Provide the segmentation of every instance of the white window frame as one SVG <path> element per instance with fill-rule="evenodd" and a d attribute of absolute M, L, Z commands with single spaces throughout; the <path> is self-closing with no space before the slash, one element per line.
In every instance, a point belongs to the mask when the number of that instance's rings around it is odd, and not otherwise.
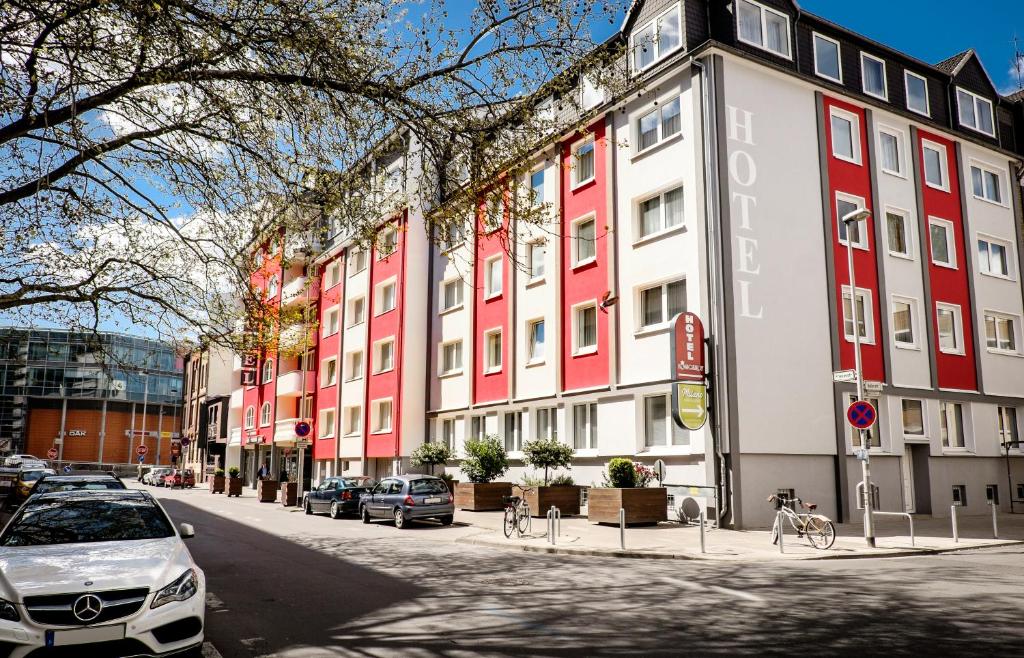
<path fill-rule="evenodd" d="M 397 295 L 398 291 L 397 284 L 397 275 L 379 283 L 374 286 L 374 317 L 379 316 L 394 310 L 397 308 Z M 389 286 L 394 288 L 392 303 L 391 308 L 383 308 L 384 296 L 384 292 Z"/>
<path fill-rule="evenodd" d="M 484 206 L 482 222 L 483 224 L 483 233 L 488 234 L 493 233 L 503 228 L 505 224 L 506 204 L 504 187 L 498 190 L 494 195 L 489 195 Z"/>
<path fill-rule="evenodd" d="M 251 405 L 246 408 L 244 419 L 244 429 L 255 429 L 256 425 L 256 410 L 255 406 Z"/>
<path fill-rule="evenodd" d="M 546 357 L 546 347 L 547 329 L 544 316 L 526 320 L 526 342 L 527 358 L 526 367 L 544 364 Z M 545 333 L 543 341 L 538 342 L 534 340 L 534 330 L 537 324 L 543 324 Z M 536 347 L 540 345 L 540 354 L 536 353 Z"/>
<path fill-rule="evenodd" d="M 960 452 L 967 451 L 968 447 L 966 435 L 967 420 L 963 403 L 946 400 L 939 400 L 939 438 L 942 451 Z M 957 432 L 960 445 L 953 445 L 953 432 Z M 942 437 L 943 416 L 945 416 L 946 438 Z M 955 422 L 957 417 L 956 410 L 959 410 L 959 425 Z M 952 419 L 948 416 L 952 415 Z"/>
<path fill-rule="evenodd" d="M 463 374 L 463 362 L 464 358 L 463 349 L 463 343 L 462 339 L 457 339 L 440 343 L 438 347 L 438 377 L 449 377 Z M 445 362 L 446 351 L 449 347 L 455 349 L 456 362 L 451 369 L 446 369 Z"/>
<path fill-rule="evenodd" d="M 839 202 L 840 200 L 855 204 L 857 208 L 865 208 L 865 198 L 843 192 L 838 191 L 835 193 L 836 205 L 836 238 L 840 245 L 846 246 L 849 238 L 849 226 L 845 227 L 847 232 L 847 238 L 842 238 L 839 227 L 844 224 L 840 213 Z M 866 251 L 869 250 L 868 228 L 869 229 L 867 218 L 857 222 L 858 230 L 858 241 L 852 243 L 853 248 Z"/>
<path fill-rule="evenodd" d="M 541 207 L 545 202 L 546 181 L 547 177 L 546 169 L 542 164 L 528 172 L 526 179 L 526 185 L 529 198 L 528 205 L 534 208 Z M 539 174 L 541 176 L 540 195 L 535 194 L 536 189 L 533 178 Z"/>
<path fill-rule="evenodd" d="M 504 279 L 504 271 L 502 253 L 497 255 L 489 257 L 484 260 L 484 299 L 488 300 L 500 297 L 503 293 Z M 496 261 L 498 265 L 497 289 L 495 283 L 492 266 Z"/>
<path fill-rule="evenodd" d="M 513 409 L 503 412 L 501 426 L 503 443 L 507 452 L 511 454 L 519 454 L 522 452 L 523 440 L 523 421 L 524 411 L 520 409 Z M 511 423 L 508 422 L 511 417 L 513 419 Z"/>
<path fill-rule="evenodd" d="M 542 238 L 531 241 L 527 243 L 528 269 L 528 274 L 527 285 L 531 285 L 540 283 L 544 281 L 546 277 L 547 265 L 547 241 Z M 538 275 L 535 272 L 535 261 L 536 251 L 539 247 L 541 251 L 540 265 L 541 271 Z"/>
<path fill-rule="evenodd" d="M 860 54 L 861 78 L 862 82 L 862 92 L 868 95 L 888 102 L 888 91 L 887 68 L 886 61 L 878 57 L 862 51 Z M 871 60 L 880 64 L 882 68 L 882 94 L 878 94 L 868 90 L 866 87 L 866 79 L 864 73 L 865 68 L 864 64 L 866 59 Z"/>
<path fill-rule="evenodd" d="M 948 159 L 948 151 L 944 145 L 929 140 L 921 139 L 922 155 L 922 168 L 921 170 L 923 182 L 930 187 L 947 192 L 950 192 L 950 185 Z M 933 183 L 927 179 L 927 173 L 926 160 L 924 154 L 924 150 L 931 150 L 937 152 L 940 157 L 939 163 L 942 180 L 941 184 L 937 184 Z"/>
<path fill-rule="evenodd" d="M 455 447 L 455 430 L 456 418 L 446 418 L 441 420 L 440 437 L 441 443 L 449 448 L 450 451 L 454 451 Z"/>
<path fill-rule="evenodd" d="M 681 183 L 675 183 L 655 193 L 637 198 L 633 205 L 635 219 L 634 224 L 634 236 L 633 245 L 637 246 L 674 232 L 685 230 L 686 224 L 685 208 L 686 194 L 685 185 Z M 682 190 L 684 211 L 682 219 L 679 223 L 669 226 L 667 222 L 665 195 L 677 190 Z M 655 198 L 659 199 L 659 228 L 645 235 L 643 233 L 643 204 Z"/>
<path fill-rule="evenodd" d="M 439 243 L 439 249 L 442 254 L 446 254 L 454 250 L 465 243 L 465 223 L 457 220 L 447 226 L 447 236 Z"/>
<path fill-rule="evenodd" d="M 440 303 L 439 315 L 443 315 L 464 308 L 464 282 L 460 276 L 456 277 L 442 281 L 440 285 L 439 299 Z M 454 304 L 450 306 L 445 306 L 446 302 L 446 290 L 451 285 L 455 285 L 457 290 L 456 300 Z"/>
<path fill-rule="evenodd" d="M 355 381 L 362 379 L 364 366 L 363 349 L 348 352 L 345 356 L 345 366 L 346 370 L 345 381 Z M 358 368 L 354 362 L 357 354 L 359 359 Z"/>
<path fill-rule="evenodd" d="M 259 421 L 260 427 L 268 427 L 273 423 L 271 402 L 266 401 L 260 406 L 259 417 Z M 267 420 L 264 420 L 265 416 Z"/>
<path fill-rule="evenodd" d="M 760 10 L 761 23 L 761 33 L 762 45 L 743 37 L 739 25 L 739 18 L 740 12 L 738 6 L 736 12 L 736 33 L 738 41 L 771 53 L 777 56 L 788 60 L 792 60 L 792 30 L 789 15 L 782 12 L 765 6 L 754 0 L 742 0 L 756 7 Z M 786 54 L 770 49 L 766 43 L 767 27 L 766 12 L 772 13 L 784 19 L 786 24 Z"/>
<path fill-rule="evenodd" d="M 324 318 L 324 322 L 322 330 L 322 336 L 325 338 L 337 334 L 340 329 L 340 310 L 339 305 L 336 304 L 326 309 L 323 314 Z M 330 318 L 334 318 L 332 323 Z"/>
<path fill-rule="evenodd" d="M 571 308 L 572 356 L 581 356 L 595 353 L 598 351 L 600 330 L 599 326 L 598 307 L 596 300 L 589 300 L 575 304 Z M 595 329 L 594 344 L 586 346 L 580 347 L 579 342 L 580 320 L 580 313 L 590 308 L 594 309 Z"/>
<path fill-rule="evenodd" d="M 572 160 L 571 190 L 574 190 L 590 183 L 596 179 L 597 160 L 596 153 L 596 142 L 593 135 L 589 135 L 572 144 L 570 151 Z M 578 179 L 579 167 L 577 162 L 578 158 L 578 152 L 588 144 L 592 147 L 593 161 L 593 175 L 586 179 Z"/>
<path fill-rule="evenodd" d="M 676 3 L 673 7 L 661 13 L 650 21 L 635 29 L 630 36 L 630 65 L 634 73 L 645 71 L 670 54 L 679 50 L 683 47 L 683 26 L 680 3 Z M 675 11 L 679 29 L 679 44 L 662 52 L 660 48 L 659 29 L 659 23 L 665 16 Z M 636 61 L 635 52 L 637 47 L 636 40 L 636 35 L 649 27 L 653 28 L 653 39 L 651 44 L 654 54 L 652 61 L 641 68 L 636 68 Z"/>
<path fill-rule="evenodd" d="M 398 234 L 397 230 L 394 226 L 390 225 L 380 231 L 377 243 L 377 261 L 384 260 L 393 254 L 397 249 L 397 244 Z"/>
<path fill-rule="evenodd" d="M 885 226 L 884 233 L 887 253 L 891 256 L 908 260 L 914 260 L 914 241 L 913 224 L 910 211 L 900 208 L 892 206 L 886 206 L 884 210 L 885 220 Z M 889 213 L 903 218 L 904 232 L 906 247 L 906 253 L 893 250 L 888 229 Z"/>
<path fill-rule="evenodd" d="M 859 117 L 855 114 L 835 106 L 829 108 L 830 119 L 829 128 L 831 135 L 830 146 L 831 157 L 860 166 L 862 163 L 861 134 Z M 851 131 L 851 144 L 852 158 L 837 153 L 835 147 L 835 131 L 832 125 L 832 121 L 835 117 L 849 122 Z"/>
<path fill-rule="evenodd" d="M 877 417 L 875 423 L 865 431 L 869 451 L 873 453 L 882 453 L 884 450 L 881 430 L 883 426 L 882 417 L 884 410 L 878 398 L 866 396 L 868 402 L 875 406 Z M 847 434 L 851 450 L 861 448 L 860 431 L 850 425 L 846 424 L 848 428 Z M 853 394 L 846 396 L 846 401 L 847 405 L 851 404 L 856 400 Z"/>
<path fill-rule="evenodd" d="M 988 309 L 984 309 L 982 313 L 982 317 L 985 335 L 985 346 L 987 352 L 995 354 L 1019 356 L 1021 353 L 1021 337 L 1020 333 L 1021 321 L 1021 317 L 1014 314 Z M 1011 324 L 1011 334 L 1009 338 L 1013 341 L 1013 349 L 1007 349 L 999 347 L 999 320 L 1008 320 Z M 993 347 L 988 344 L 988 319 L 991 318 L 996 321 L 996 347 Z"/>
<path fill-rule="evenodd" d="M 389 372 L 395 369 L 396 354 L 395 347 L 395 336 L 391 336 L 375 341 L 372 345 L 372 373 L 376 375 Z M 386 368 L 382 367 L 383 350 L 386 345 L 390 345 L 391 349 L 391 365 Z"/>
<path fill-rule="evenodd" d="M 877 130 L 878 136 L 877 138 L 879 157 L 878 156 L 879 167 L 882 172 L 901 178 L 906 178 L 905 154 L 906 150 L 905 146 L 906 142 L 904 131 L 880 123 Z M 887 168 L 884 163 L 882 135 L 885 134 L 895 138 L 897 147 L 897 163 L 898 169 L 894 170 Z"/>
<path fill-rule="evenodd" d="M 558 439 L 558 406 L 538 407 L 534 412 L 534 438 L 539 439 Z M 545 434 L 542 433 L 542 429 L 545 424 L 549 431 Z M 541 418 L 543 414 L 545 421 L 542 425 Z"/>
<path fill-rule="evenodd" d="M 642 449 L 646 451 L 663 451 L 667 449 L 671 451 L 687 450 L 691 442 L 688 432 L 676 425 L 672 416 L 672 402 L 670 394 L 660 393 L 640 396 L 640 426 L 642 430 Z M 647 401 L 655 398 L 663 398 L 665 402 L 665 425 L 666 433 L 661 444 L 655 443 L 648 443 L 648 424 Z M 673 442 L 677 434 L 684 440 L 680 443 Z"/>
<path fill-rule="evenodd" d="M 503 327 L 497 327 L 486 330 L 483 335 L 483 347 L 484 351 L 483 360 L 483 370 L 484 374 L 494 374 L 499 373 L 503 370 L 504 350 Z M 499 341 L 498 360 L 496 364 L 491 362 L 492 353 L 491 348 L 491 341 L 493 336 L 497 336 Z"/>
<path fill-rule="evenodd" d="M 959 125 L 970 129 L 981 134 L 991 137 L 995 137 L 996 123 L 996 118 L 994 112 L 994 105 L 991 100 L 961 87 L 957 86 L 955 89 L 955 96 L 957 104 L 957 120 Z M 961 118 L 960 107 L 960 92 L 971 97 L 973 103 L 973 107 L 976 125 L 972 126 L 963 122 Z M 987 107 L 992 126 L 992 132 L 988 132 L 980 128 L 979 115 L 979 103 Z"/>
<path fill-rule="evenodd" d="M 904 438 L 909 437 L 920 440 L 928 437 L 928 431 L 927 408 L 923 400 L 918 398 L 900 398 L 900 406 L 901 434 Z M 904 402 L 909 402 L 916 403 L 920 409 L 921 423 L 921 432 L 908 433 L 906 429 Z"/>
<path fill-rule="evenodd" d="M 268 279 L 266 289 L 266 298 L 270 299 L 276 297 L 279 288 L 278 279 L 277 275 L 275 274 Z"/>
<path fill-rule="evenodd" d="M 896 347 L 901 349 L 920 350 L 920 344 L 918 338 L 921 327 L 919 320 L 919 301 L 915 298 L 904 295 L 892 294 L 891 299 L 890 318 L 892 318 L 892 327 L 891 331 L 893 344 Z M 913 340 L 909 342 L 900 341 L 897 337 L 897 332 L 895 328 L 895 307 L 897 303 L 907 304 L 909 308 L 911 329 Z"/>
<path fill-rule="evenodd" d="M 681 95 L 674 95 L 666 101 L 660 101 L 657 105 L 649 107 L 644 111 L 637 114 L 633 122 L 633 131 L 635 147 L 633 155 L 638 156 L 645 154 L 672 140 L 680 138 L 682 134 L 682 118 L 683 104 Z M 640 122 L 650 114 L 657 114 L 657 139 L 647 147 L 641 148 L 640 143 L 641 130 Z M 675 132 L 666 136 L 663 132 L 664 125 L 663 110 L 674 102 L 678 104 L 679 129 Z"/>
<path fill-rule="evenodd" d="M 812 32 L 812 50 L 814 61 L 814 70 L 816 75 L 823 78 L 837 83 L 842 84 L 843 80 L 842 69 L 842 54 L 841 43 L 837 40 L 817 32 Z M 818 66 L 817 45 L 818 40 L 824 41 L 832 44 L 836 46 L 836 51 L 839 74 L 838 78 L 833 77 L 821 71 Z"/>
<path fill-rule="evenodd" d="M 347 328 L 354 327 L 364 323 L 366 319 L 366 299 L 364 295 L 350 298 L 347 303 L 349 306 L 346 320 L 348 321 Z M 361 317 L 358 317 L 355 311 L 357 304 L 361 302 L 362 307 Z"/>
<path fill-rule="evenodd" d="M 345 421 L 344 430 L 344 436 L 351 436 L 360 434 L 362 430 L 362 410 L 361 405 L 351 405 L 344 408 Z"/>
<path fill-rule="evenodd" d="M 936 341 L 939 351 L 946 354 L 961 355 L 965 354 L 965 339 L 963 329 L 962 309 L 960 305 L 944 302 L 935 302 Z M 954 337 L 957 344 L 955 348 L 948 348 L 942 347 L 941 343 L 939 315 L 940 311 L 951 311 L 953 315 L 954 331 Z"/>
<path fill-rule="evenodd" d="M 604 102 L 605 96 L 605 92 L 599 82 L 594 80 L 592 75 L 584 74 L 580 76 L 578 90 L 580 107 L 584 112 L 600 105 Z"/>
<path fill-rule="evenodd" d="M 928 216 L 928 248 L 930 261 L 933 265 L 950 269 L 958 269 L 956 249 L 956 243 L 955 226 L 952 221 L 932 216 Z M 932 243 L 932 232 L 931 227 L 935 225 L 944 227 L 947 240 L 947 252 L 950 258 L 950 262 L 946 263 L 935 260 L 934 251 Z"/>
<path fill-rule="evenodd" d="M 997 422 L 996 426 L 1000 447 L 1004 444 L 1019 439 L 1019 429 L 1017 425 L 1018 407 L 1003 406 L 997 406 Z M 1020 445 L 1009 448 L 1011 452 L 1020 452 Z M 1008 412 L 1012 410 L 1012 415 Z"/>
<path fill-rule="evenodd" d="M 482 439 L 487 435 L 486 424 L 486 414 L 469 416 L 466 420 L 467 430 L 465 439 Z M 478 425 L 479 431 L 474 428 L 474 425 Z"/>
<path fill-rule="evenodd" d="M 981 201 L 1001 207 L 1007 207 L 1006 196 L 1006 191 L 1003 187 L 1003 179 L 1002 172 L 999 168 L 984 162 L 972 158 L 969 162 L 968 171 L 968 182 L 973 198 Z M 1000 199 L 991 199 L 985 195 L 985 180 L 984 175 L 986 173 L 994 175 L 997 182 L 997 193 Z M 982 195 L 978 195 L 974 190 L 972 169 L 978 169 L 982 175 Z"/>
<path fill-rule="evenodd" d="M 324 289 L 327 290 L 334 288 L 341 282 L 341 269 L 340 262 L 336 260 L 327 266 L 325 273 L 325 284 Z"/>
<path fill-rule="evenodd" d="M 571 221 L 572 257 L 572 265 L 573 269 L 587 265 L 596 262 L 597 258 L 597 245 L 598 235 L 596 221 L 596 212 L 591 212 L 587 214 L 575 219 Z M 593 222 L 594 226 L 593 255 L 580 260 L 580 248 L 581 240 L 579 237 L 579 226 L 587 222 Z"/>
<path fill-rule="evenodd" d="M 388 434 L 392 432 L 394 424 L 394 411 L 393 398 L 389 397 L 377 399 L 371 401 L 371 418 L 373 429 L 370 434 Z M 386 403 L 389 409 L 388 422 L 386 427 L 380 425 L 381 415 L 381 410 Z"/>
<path fill-rule="evenodd" d="M 572 417 L 573 447 L 577 453 L 588 451 L 596 451 L 598 447 L 598 401 L 586 401 L 573 404 L 571 410 Z M 576 412 L 582 407 L 584 416 L 583 440 L 577 435 Z M 580 443 L 584 445 L 576 445 Z"/>
<path fill-rule="evenodd" d="M 668 292 L 669 285 L 676 283 L 683 283 L 685 293 L 687 282 L 686 276 L 640 285 L 635 288 L 635 305 L 636 313 L 635 334 L 645 334 L 669 328 L 673 317 L 669 315 Z M 660 289 L 662 317 L 661 321 L 653 324 L 645 324 L 644 293 L 655 288 Z M 687 301 L 684 297 L 684 313 Z"/>
<path fill-rule="evenodd" d="M 323 388 L 336 385 L 338 381 L 338 362 L 337 355 L 321 360 L 321 379 L 320 386 Z M 329 376 L 331 363 L 334 365 L 334 376 L 332 380 Z"/>
<path fill-rule="evenodd" d="M 361 248 L 353 250 L 352 255 L 349 261 L 351 265 L 348 276 L 351 277 L 366 270 L 367 265 L 366 250 Z"/>
<path fill-rule="evenodd" d="M 1016 281 L 1016 271 L 1013 266 L 1015 259 L 1015 250 L 1012 242 L 998 237 L 983 233 L 978 233 L 976 242 L 983 242 L 987 244 L 988 260 L 988 264 L 983 267 L 979 253 L 978 270 L 980 274 L 994 278 L 1012 281 Z M 991 270 L 991 247 L 993 243 L 1003 247 L 1005 251 L 1006 274 L 999 273 Z M 980 245 L 975 244 L 977 250 L 980 251 Z"/>
<path fill-rule="evenodd" d="M 336 413 L 336 407 L 322 409 L 319 414 L 317 426 L 317 437 L 321 439 L 335 438 Z"/>
<path fill-rule="evenodd" d="M 928 86 L 928 78 L 917 74 L 908 70 L 904 70 L 904 80 L 906 107 L 910 111 L 930 118 L 930 96 Z M 915 78 L 924 82 L 925 94 L 925 109 L 923 112 L 911 106 L 910 102 L 909 81 L 911 77 Z"/>
<path fill-rule="evenodd" d="M 873 293 L 871 289 L 858 287 L 856 291 L 856 298 L 863 298 L 864 314 L 863 320 L 865 328 L 865 335 L 859 340 L 862 345 L 875 345 L 874 322 Z M 850 285 L 842 285 L 841 290 L 841 319 L 843 326 L 843 335 L 845 342 L 854 343 L 854 334 L 846 331 L 847 320 L 845 306 L 846 298 L 851 298 L 851 313 L 855 308 L 856 299 L 850 295 Z M 857 331 L 855 322 L 852 330 Z"/>
<path fill-rule="evenodd" d="M 273 360 L 269 358 L 264 360 L 261 369 L 261 384 L 266 384 L 272 382 L 274 377 L 274 367 Z"/>

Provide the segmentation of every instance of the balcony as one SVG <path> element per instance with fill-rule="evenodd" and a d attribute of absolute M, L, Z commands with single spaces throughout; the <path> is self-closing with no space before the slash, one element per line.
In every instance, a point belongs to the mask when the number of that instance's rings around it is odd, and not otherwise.
<path fill-rule="evenodd" d="M 274 429 L 274 443 L 288 442 L 292 442 L 299 439 L 295 433 L 295 427 L 296 423 L 303 419 L 293 418 L 276 421 Z M 310 435 L 306 436 L 303 440 L 309 441 L 312 437 L 312 430 Z M 304 420 L 312 426 L 312 419 L 304 419 Z"/>
<path fill-rule="evenodd" d="M 313 302 L 316 296 L 316 290 L 307 290 L 308 278 L 304 276 L 298 276 L 286 284 L 282 290 L 282 305 L 285 307 L 290 307 L 297 304 Z"/>
<path fill-rule="evenodd" d="M 229 445 L 241 445 L 241 428 L 237 427 L 230 429 L 229 434 L 228 441 Z"/>
<path fill-rule="evenodd" d="M 304 372 L 297 370 L 281 373 L 278 377 L 276 391 L 276 396 L 280 398 L 285 397 L 300 397 L 303 393 L 302 376 Z M 315 393 L 316 377 L 316 373 L 312 371 L 305 371 L 306 380 L 304 392 L 308 395 Z"/>
<path fill-rule="evenodd" d="M 243 408 L 244 388 L 237 388 L 232 391 L 230 397 L 229 406 L 231 410 L 237 409 Z"/>

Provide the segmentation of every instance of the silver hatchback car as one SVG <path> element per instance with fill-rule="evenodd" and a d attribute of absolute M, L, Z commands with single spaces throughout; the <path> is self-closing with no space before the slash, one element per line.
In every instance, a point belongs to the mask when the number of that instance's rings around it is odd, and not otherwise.
<path fill-rule="evenodd" d="M 374 519 L 384 519 L 393 520 L 398 529 L 406 528 L 410 520 L 436 519 L 443 525 L 451 525 L 454 517 L 454 499 L 445 482 L 440 478 L 428 475 L 405 475 L 388 477 L 382 480 L 368 493 L 362 494 L 359 506 L 359 514 L 364 524 Z"/>

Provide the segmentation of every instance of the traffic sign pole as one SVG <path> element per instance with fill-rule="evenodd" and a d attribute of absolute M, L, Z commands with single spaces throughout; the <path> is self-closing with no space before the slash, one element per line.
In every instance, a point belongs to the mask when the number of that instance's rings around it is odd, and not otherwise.
<path fill-rule="evenodd" d="M 852 225 L 855 221 L 859 224 L 860 218 L 851 213 L 841 219 L 846 223 L 848 268 L 850 287 L 850 304 L 853 323 L 853 328 L 857 393 L 857 400 L 864 400 L 864 394 L 860 335 L 853 251 Z M 869 450 L 866 430 L 860 428 L 859 433 L 861 447 L 864 451 L 864 459 L 861 460 L 864 503 L 864 514 L 863 518 L 865 539 L 868 546 L 873 548 L 876 544 L 874 528 L 871 490 Z"/>

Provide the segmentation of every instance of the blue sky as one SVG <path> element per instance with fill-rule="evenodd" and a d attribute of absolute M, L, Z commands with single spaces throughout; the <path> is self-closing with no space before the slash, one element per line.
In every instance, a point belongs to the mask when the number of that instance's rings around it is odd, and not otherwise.
<path fill-rule="evenodd" d="M 1013 48 L 1011 41 L 1016 34 L 1020 39 L 1020 49 L 1024 51 L 1024 0 L 905 0 L 798 0 L 801 8 L 931 64 L 969 48 L 975 49 L 996 86 L 1003 93 L 1017 90 L 1016 76 L 1012 76 Z"/>

